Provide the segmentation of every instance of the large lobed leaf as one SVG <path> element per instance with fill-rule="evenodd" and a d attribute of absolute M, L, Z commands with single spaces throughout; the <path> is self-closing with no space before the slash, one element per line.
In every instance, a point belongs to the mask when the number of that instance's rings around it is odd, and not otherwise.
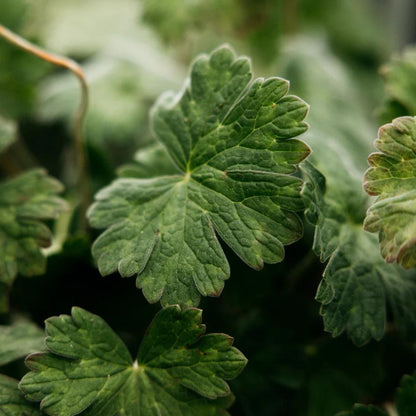
<path fill-rule="evenodd" d="M 252 76 L 248 58 L 237 57 L 229 47 L 221 47 L 208 56 L 200 56 L 192 66 L 190 79 L 177 97 L 171 94 L 163 95 L 152 111 L 152 121 L 154 132 L 177 166 L 179 173 L 147 179 L 127 178 L 117 180 L 98 194 L 89 214 L 91 225 L 97 228 L 108 228 L 94 243 L 93 251 L 101 273 L 106 275 L 118 270 L 122 276 L 138 275 L 137 285 L 151 303 L 161 299 L 162 304 L 198 304 L 200 295 L 219 296 L 230 273 L 228 263 L 217 238 L 217 233 L 245 263 L 258 270 L 265 263 L 276 263 L 284 258 L 284 245 L 298 240 L 302 233 L 302 225 L 295 211 L 301 210 L 303 205 L 300 197 L 301 180 L 291 175 L 310 151 L 307 145 L 292 138 L 307 130 L 307 125 L 303 120 L 309 107 L 298 97 L 287 95 L 289 83 L 281 78 L 259 79 L 249 84 Z"/>
<path fill-rule="evenodd" d="M 245 356 L 232 346 L 233 339 L 223 334 L 204 334 L 205 326 L 200 324 L 202 310 L 195 309 L 181 310 L 178 306 L 170 306 L 157 314 L 148 330 L 139 350 L 137 359 L 133 362 L 129 352 L 121 340 L 101 318 L 80 308 L 72 308 L 72 316 L 64 315 L 46 320 L 46 345 L 50 352 L 30 355 L 26 361 L 32 371 L 23 377 L 20 387 L 28 400 L 41 401 L 41 409 L 50 415 L 69 416 L 75 415 L 102 416 L 122 415 L 126 416 L 171 415 L 226 415 L 225 409 L 231 405 L 233 397 L 225 380 L 231 379 L 238 375 L 246 363 Z"/>
<path fill-rule="evenodd" d="M 381 127 L 375 145 L 380 152 L 372 153 L 369 157 L 369 162 L 371 166 L 365 174 L 364 187 L 369 194 L 378 196 L 377 200 L 368 210 L 364 225 L 366 231 L 379 233 L 379 240 L 382 254 L 387 262 L 396 262 L 407 268 L 416 267 L 416 117 L 402 117 L 396 119 L 391 123 Z"/>
<path fill-rule="evenodd" d="M 49 176 L 41 169 L 36 169 L 24 173 L 15 178 L 0 183 L 0 293 L 3 299 L 0 298 L 0 310 L 6 310 L 5 296 L 7 289 L 12 283 L 18 273 L 27 276 L 40 275 L 45 271 L 46 260 L 40 248 L 50 246 L 52 236 L 50 230 L 42 221 L 55 218 L 63 211 L 67 209 L 67 203 L 57 195 L 62 189 L 62 185 L 56 180 Z"/>

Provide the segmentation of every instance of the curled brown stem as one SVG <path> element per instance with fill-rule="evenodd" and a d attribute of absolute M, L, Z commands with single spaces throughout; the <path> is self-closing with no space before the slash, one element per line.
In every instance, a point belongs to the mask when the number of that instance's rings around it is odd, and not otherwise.
<path fill-rule="evenodd" d="M 0 37 L 2 37 L 14 45 L 42 59 L 55 65 L 63 67 L 69 70 L 78 78 L 81 88 L 81 96 L 78 108 L 74 118 L 73 127 L 73 138 L 76 155 L 77 163 L 79 171 L 77 181 L 81 197 L 80 209 L 81 219 L 81 226 L 85 231 L 86 225 L 85 214 L 91 201 L 91 196 L 88 177 L 88 170 L 86 154 L 84 146 L 83 129 L 83 125 L 88 105 L 88 85 L 82 69 L 79 64 L 71 59 L 49 52 L 33 44 L 0 24 Z"/>

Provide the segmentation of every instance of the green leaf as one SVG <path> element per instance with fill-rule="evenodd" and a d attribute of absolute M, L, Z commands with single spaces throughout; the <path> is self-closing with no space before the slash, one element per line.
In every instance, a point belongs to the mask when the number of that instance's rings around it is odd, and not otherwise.
<path fill-rule="evenodd" d="M 202 310 L 195 309 L 182 310 L 177 306 L 171 306 L 160 311 L 153 320 L 140 347 L 137 358 L 134 362 L 124 344 L 101 318 L 80 308 L 72 308 L 72 316 L 63 315 L 46 320 L 46 344 L 50 352 L 30 355 L 26 361 L 32 371 L 23 377 L 19 386 L 29 400 L 41 401 L 41 409 L 51 415 L 70 416 L 74 415 L 105 416 L 123 415 L 127 416 L 168 415 L 227 415 L 224 409 L 230 406 L 233 400 L 226 380 L 236 377 L 245 366 L 246 358 L 232 346 L 232 338 L 222 334 L 204 334 L 205 326 L 200 324 Z"/>
<path fill-rule="evenodd" d="M 18 381 L 0 374 L 0 416 L 39 416 L 43 414 L 33 403 L 26 401 L 23 395 L 18 388 Z"/>
<path fill-rule="evenodd" d="M 17 132 L 17 127 L 15 123 L 9 120 L 5 119 L 0 116 L 0 153 L 3 151 L 11 144 L 16 140 Z"/>
<path fill-rule="evenodd" d="M 49 176 L 41 169 L 36 169 L 24 173 L 15 178 L 0 183 L 0 283 L 10 286 L 18 273 L 28 277 L 45 273 L 46 260 L 40 248 L 49 246 L 51 242 L 51 232 L 42 221 L 55 218 L 63 211 L 67 209 L 67 203 L 57 195 L 62 189 L 62 185 L 56 180 Z M 3 303 L 2 310 L 7 307 Z"/>
<path fill-rule="evenodd" d="M 337 416 L 387 416 L 387 413 L 376 407 L 371 405 L 370 406 L 366 406 L 361 404 L 356 404 L 351 412 L 342 412 L 337 414 Z"/>
<path fill-rule="evenodd" d="M 393 58 L 389 63 L 382 67 L 381 72 L 383 76 L 388 94 L 393 99 L 407 110 L 407 114 L 402 115 L 412 115 L 416 114 L 416 61 L 416 47 L 407 47 L 402 54 Z"/>
<path fill-rule="evenodd" d="M 163 95 L 151 113 L 154 132 L 180 170 L 179 174 L 143 179 L 119 179 L 99 193 L 89 213 L 90 224 L 95 228 L 108 228 L 94 243 L 93 253 L 103 276 L 118 270 L 123 277 L 138 275 L 137 283 L 150 303 L 161 299 L 163 305 L 176 303 L 197 305 L 200 295 L 219 296 L 229 275 L 229 266 L 218 240 L 217 234 L 247 265 L 260 270 L 264 263 L 276 263 L 284 258 L 284 245 L 295 241 L 302 236 L 302 225 L 295 212 L 304 208 L 300 196 L 301 180 L 290 175 L 296 171 L 296 165 L 311 152 L 306 144 L 291 138 L 305 132 L 308 126 L 303 120 L 309 108 L 298 97 L 287 95 L 288 82 L 280 78 L 258 79 L 250 84 L 251 72 L 248 58 L 237 57 L 230 48 L 224 46 L 214 51 L 211 55 L 199 57 L 192 66 L 190 78 L 179 96 Z"/>
<path fill-rule="evenodd" d="M 400 416 L 414 416 L 416 413 L 416 374 L 411 375 L 413 376 L 406 375 L 402 378 L 400 386 L 397 393 L 396 400 L 397 409 Z"/>
<path fill-rule="evenodd" d="M 19 321 L 9 326 L 0 326 L 0 365 L 3 365 L 41 349 L 44 347 L 43 337 L 43 333 L 34 323 L 23 321 L 19 322 Z"/>
<path fill-rule="evenodd" d="M 309 117 L 311 128 L 308 133 L 308 139 L 314 151 L 310 159 L 319 171 L 306 167 L 309 183 L 303 190 L 308 219 L 315 225 L 314 250 L 323 262 L 329 260 L 316 298 L 322 303 L 321 312 L 324 316 L 324 328 L 335 336 L 345 331 L 357 345 L 362 345 L 374 338 L 381 339 L 386 325 L 386 301 L 390 304 L 397 327 L 407 335 L 414 336 L 416 325 L 415 278 L 413 274 L 403 273 L 400 268 L 385 264 L 380 254 L 376 237 L 364 231 L 362 225 L 370 199 L 362 188 L 362 178 L 367 166 L 366 156 L 370 152 L 371 144 L 368 140 L 374 129 L 366 115 L 367 110 L 363 102 L 365 92 L 355 76 L 351 76 L 340 60 L 333 56 L 325 45 L 312 38 L 303 38 L 284 47 L 289 49 L 284 58 L 286 70 L 284 74 L 289 77 L 313 108 Z M 337 111 L 332 112 L 327 109 L 336 107 Z"/>
<path fill-rule="evenodd" d="M 116 171 L 120 177 L 141 178 L 158 177 L 156 176 L 165 175 L 180 174 L 181 172 L 173 162 L 164 146 L 159 143 L 155 143 L 139 150 L 135 155 L 133 162 L 122 166 Z"/>
<path fill-rule="evenodd" d="M 306 217 L 315 226 L 314 249 L 323 261 L 329 260 L 315 299 L 322 303 L 321 312 L 326 330 L 337 336 L 346 331 L 356 345 L 364 345 L 372 338 L 379 340 L 384 334 L 386 323 L 386 305 L 388 301 L 397 325 L 402 334 L 412 336 L 416 328 L 416 280 L 414 274 L 403 272 L 393 265 L 386 265 L 378 253 L 377 242 L 373 235 L 364 232 L 359 224 L 352 225 L 339 204 L 340 199 L 332 198 L 326 192 L 325 178 L 311 163 L 305 162 L 302 167 L 309 177 L 305 184 L 303 195 L 307 209 Z"/>
<path fill-rule="evenodd" d="M 378 196 L 375 202 L 369 209 L 363 226 L 367 231 L 379 233 L 379 240 L 382 255 L 388 263 L 396 262 L 407 268 L 416 267 L 416 158 L 415 154 L 416 146 L 416 117 L 402 117 L 396 119 L 390 124 L 385 125 L 380 128 L 378 138 L 375 142 L 375 146 L 380 152 L 372 153 L 369 157 L 369 162 L 371 166 L 365 174 L 364 187 L 369 194 Z"/>

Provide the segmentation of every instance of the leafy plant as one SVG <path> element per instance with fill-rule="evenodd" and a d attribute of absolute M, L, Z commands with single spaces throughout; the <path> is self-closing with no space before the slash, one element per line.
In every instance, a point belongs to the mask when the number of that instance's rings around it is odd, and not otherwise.
<path fill-rule="evenodd" d="M 28 2 L 6 0 L 0 7 L 3 23 L 41 44 L 40 48 L 0 25 L 0 36 L 11 44 L 1 43 L 0 163 L 0 415 L 27 416 L 245 415 L 280 416 L 409 416 L 415 413 L 416 387 L 414 372 L 416 365 L 416 292 L 414 204 L 415 144 L 414 52 L 410 47 L 381 68 L 386 87 L 384 99 L 376 71 L 392 43 L 382 37 L 388 24 L 379 24 L 372 2 L 263 0 L 257 4 L 244 0 L 175 2 L 90 0 L 79 2 Z M 378 152 L 370 155 L 377 125 L 372 117 L 376 108 L 383 124 L 375 144 Z M 224 43 L 232 41 L 238 51 L 250 51 L 254 64 Z M 180 89 L 189 58 L 198 53 Z M 74 75 L 81 84 L 81 99 L 75 112 L 78 98 Z M 47 62 L 69 70 L 54 73 Z M 211 333 L 206 333 L 199 304 Z M 54 55 L 41 46 L 72 57 Z"/>

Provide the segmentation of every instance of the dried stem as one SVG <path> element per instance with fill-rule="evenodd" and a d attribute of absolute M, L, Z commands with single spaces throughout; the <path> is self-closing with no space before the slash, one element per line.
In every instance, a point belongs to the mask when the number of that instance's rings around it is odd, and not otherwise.
<path fill-rule="evenodd" d="M 55 65 L 63 67 L 69 70 L 78 78 L 81 88 L 81 99 L 76 113 L 74 117 L 73 128 L 73 138 L 76 155 L 77 163 L 79 170 L 77 181 L 81 197 L 80 210 L 82 229 L 85 230 L 86 226 L 85 214 L 91 201 L 91 195 L 88 177 L 88 170 L 86 152 L 84 146 L 83 131 L 83 125 L 88 105 L 88 85 L 82 69 L 79 64 L 71 59 L 48 52 L 19 36 L 0 24 L 0 37 L 2 37 L 14 45 L 42 59 Z"/>

